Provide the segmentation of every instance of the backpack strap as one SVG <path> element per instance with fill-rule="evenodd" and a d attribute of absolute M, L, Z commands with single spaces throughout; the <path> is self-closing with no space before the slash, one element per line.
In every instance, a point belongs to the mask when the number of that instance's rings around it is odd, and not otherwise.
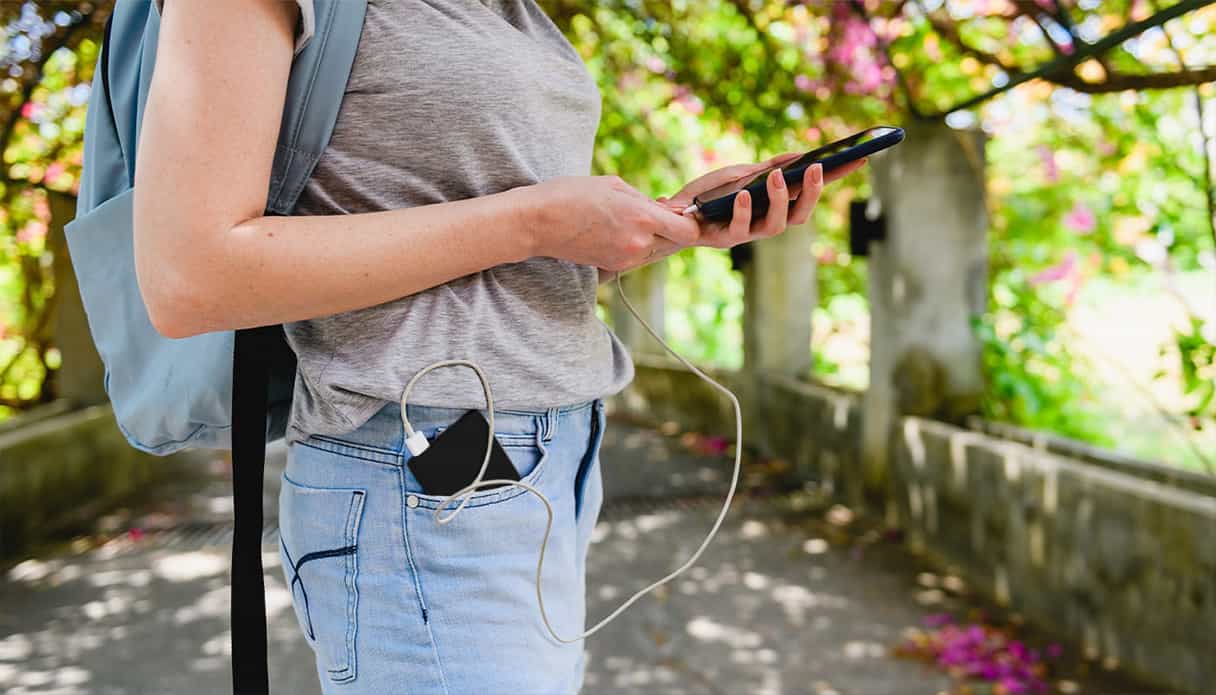
<path fill-rule="evenodd" d="M 368 0 L 314 0 L 317 32 L 295 59 L 287 89 L 287 100 L 274 160 L 267 206 L 268 213 L 290 215 L 316 164 L 329 142 L 342 102 L 361 34 Z"/>
<path fill-rule="evenodd" d="M 234 503 L 234 530 L 232 543 L 231 596 L 230 608 L 233 688 L 235 695 L 267 695 L 269 691 L 267 635 L 263 567 L 261 550 L 263 529 L 263 490 L 268 392 L 273 341 L 282 329 L 278 326 L 236 331 L 233 365 L 232 444 Z"/>
<path fill-rule="evenodd" d="M 272 369 L 294 356 L 286 348 L 281 325 L 236 331 L 233 362 L 232 441 L 234 508 L 231 584 L 232 670 L 234 695 L 268 695 L 269 689 L 265 590 L 261 550 L 263 530 L 263 485 Z M 367 0 L 315 0 L 316 33 L 293 61 L 266 209 L 269 214 L 290 215 L 304 187 L 332 135 L 362 31 Z"/>

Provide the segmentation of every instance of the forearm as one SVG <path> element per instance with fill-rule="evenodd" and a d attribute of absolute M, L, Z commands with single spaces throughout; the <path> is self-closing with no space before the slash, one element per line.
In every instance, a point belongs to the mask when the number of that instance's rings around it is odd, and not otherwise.
<path fill-rule="evenodd" d="M 475 199 L 378 213 L 331 216 L 258 217 L 213 234 L 151 234 L 138 257 L 141 284 L 154 323 L 165 334 L 177 337 L 312 318 L 382 304 L 503 263 L 520 261 L 533 255 L 534 246 L 529 197 L 521 189 Z M 171 224 L 171 218 L 153 214 L 142 225 Z M 185 239 L 215 239 L 198 247 Z M 190 262 L 168 262 L 190 256 Z"/>

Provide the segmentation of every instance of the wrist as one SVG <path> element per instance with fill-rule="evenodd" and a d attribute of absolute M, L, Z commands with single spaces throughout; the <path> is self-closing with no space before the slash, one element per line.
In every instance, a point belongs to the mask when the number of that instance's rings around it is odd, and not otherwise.
<path fill-rule="evenodd" d="M 547 247 L 545 232 L 549 227 L 546 221 L 548 207 L 545 196 L 539 194 L 538 187 L 533 185 L 509 190 L 504 195 L 513 232 L 512 237 L 516 240 L 515 253 L 519 260 L 545 255 L 544 251 Z"/>

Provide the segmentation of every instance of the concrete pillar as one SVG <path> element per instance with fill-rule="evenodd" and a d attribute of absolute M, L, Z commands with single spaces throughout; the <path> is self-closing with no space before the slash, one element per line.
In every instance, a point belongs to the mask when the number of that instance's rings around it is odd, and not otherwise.
<path fill-rule="evenodd" d="M 743 316 L 744 372 L 739 393 L 744 409 L 744 438 L 746 444 L 771 455 L 775 449 L 769 424 L 782 421 L 785 415 L 776 411 L 789 406 L 785 400 L 773 398 L 768 377 L 808 378 L 812 367 L 811 338 L 811 319 L 817 296 L 815 262 L 811 247 L 814 235 L 813 226 L 809 223 L 788 229 L 778 236 L 752 243 L 750 258 L 744 267 L 744 312 Z"/>
<path fill-rule="evenodd" d="M 980 346 L 970 321 L 985 310 L 988 220 L 986 215 L 983 135 L 979 132 L 954 130 L 941 123 L 911 125 L 904 143 L 871 161 L 874 191 L 880 203 L 887 228 L 886 241 L 870 243 L 869 292 L 871 315 L 870 383 L 864 403 L 862 458 L 867 495 L 880 496 L 886 487 L 892 427 L 901 413 L 956 421 L 978 410 L 983 388 Z"/>
<path fill-rule="evenodd" d="M 752 244 L 752 258 L 745 268 L 745 307 L 743 321 L 745 369 L 751 372 L 803 378 L 809 376 L 812 367 L 811 340 L 811 318 L 817 299 L 815 263 L 811 248 L 814 236 L 814 226 L 809 223 L 787 229 L 784 233 Z"/>
<path fill-rule="evenodd" d="M 647 323 L 666 339 L 665 326 L 665 284 L 667 272 L 667 261 L 663 260 L 628 272 L 621 279 L 621 283 L 630 301 Z M 665 355 L 665 351 L 635 319 L 618 295 L 613 281 L 611 299 L 609 303 L 611 320 L 614 332 L 633 353 Z"/>
<path fill-rule="evenodd" d="M 52 220 L 49 231 L 49 241 L 54 253 L 55 301 L 55 316 L 51 318 L 54 329 L 54 342 L 62 357 L 62 365 L 53 375 L 55 396 L 79 406 L 99 404 L 107 401 L 104 385 L 104 366 L 94 346 L 64 236 L 64 226 L 75 217 L 76 198 L 62 193 L 49 192 L 49 201 Z"/>

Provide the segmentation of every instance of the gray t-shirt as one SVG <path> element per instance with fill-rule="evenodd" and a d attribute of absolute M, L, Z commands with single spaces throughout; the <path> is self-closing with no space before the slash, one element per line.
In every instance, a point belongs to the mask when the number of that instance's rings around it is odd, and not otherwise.
<path fill-rule="evenodd" d="M 370 0 L 360 43 L 332 139 L 298 202 L 297 215 L 330 215 L 383 211 L 483 196 L 561 176 L 589 174 L 601 103 L 598 89 L 577 52 L 533 0 Z M 573 404 L 619 392 L 634 376 L 627 351 L 595 313 L 597 269 L 543 256 L 517 263 L 501 265 L 383 305 L 286 325 L 287 337 L 300 359 L 288 439 L 297 440 L 308 434 L 341 434 L 359 427 L 388 401 L 399 401 L 406 382 L 421 369 L 443 359 L 467 359 L 478 363 L 488 376 L 497 408 L 541 408 Z M 412 394 L 410 403 L 461 408 L 484 408 L 483 391 L 473 372 L 463 368 L 445 368 L 423 377 Z M 342 225 L 334 224 L 335 244 L 360 242 L 357 238 L 342 238 Z"/>

